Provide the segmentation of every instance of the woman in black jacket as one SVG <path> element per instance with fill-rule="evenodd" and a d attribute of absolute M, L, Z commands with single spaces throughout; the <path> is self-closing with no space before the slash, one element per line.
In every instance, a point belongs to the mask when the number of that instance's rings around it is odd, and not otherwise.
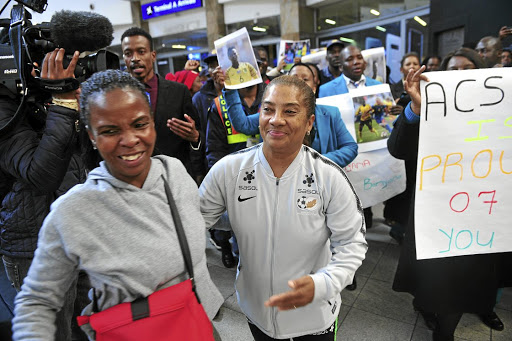
<path fill-rule="evenodd" d="M 21 113 L 22 117 L 18 123 L 9 129 L 2 129 L 0 136 L 0 198 L 2 202 L 0 212 L 0 249 L 7 276 L 15 289 L 19 292 L 24 278 L 27 274 L 37 245 L 38 233 L 44 219 L 49 212 L 51 203 L 59 196 L 75 185 L 84 181 L 86 177 L 86 169 L 81 157 L 81 147 L 79 141 L 79 123 L 78 102 L 74 100 L 77 90 L 71 93 L 53 94 L 53 103 L 47 111 L 29 106 Z M 78 59 L 78 52 L 66 70 L 61 66 L 65 50 L 59 49 L 47 55 L 44 62 L 41 78 L 60 79 L 73 77 L 74 68 Z M 68 293 L 69 303 L 60 313 L 62 324 L 57 340 L 70 340 L 70 326 L 76 285 Z M 18 107 L 18 103 L 8 96 L 0 96 L 0 127 L 4 127 L 10 121 Z"/>
<path fill-rule="evenodd" d="M 444 341 L 453 340 L 456 327 L 464 312 L 476 313 L 482 316 L 493 314 L 498 288 L 512 284 L 512 275 L 510 270 L 512 265 L 512 253 L 479 254 L 445 258 L 417 260 L 416 255 L 414 221 L 414 194 L 410 209 L 409 222 L 393 285 L 393 290 L 411 293 L 414 297 L 414 308 L 430 319 L 434 329 L 433 337 L 434 341 Z M 425 69 L 424 65 L 419 71 L 409 71 L 404 85 L 411 98 L 411 102 L 397 120 L 388 142 L 389 153 L 399 159 L 406 160 L 407 174 L 416 174 L 416 163 L 418 154 L 419 120 L 413 116 L 419 116 L 421 105 L 420 80 L 429 81 L 422 73 Z M 463 60 L 466 66 L 471 64 L 474 69 L 484 67 L 483 61 L 474 50 L 462 48 L 451 54 L 443 61 L 443 70 L 459 70 L 458 61 Z M 414 185 L 415 189 L 415 179 L 413 175 Z"/>

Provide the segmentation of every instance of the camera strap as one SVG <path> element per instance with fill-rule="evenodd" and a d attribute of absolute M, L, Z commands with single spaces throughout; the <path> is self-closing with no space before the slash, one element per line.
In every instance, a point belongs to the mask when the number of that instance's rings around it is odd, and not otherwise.
<path fill-rule="evenodd" d="M 35 76 L 35 81 L 36 81 L 40 89 L 53 93 L 64 93 L 79 89 L 80 83 L 77 79 L 73 78 L 57 79 L 58 80 L 48 79 L 43 79 Z"/>
<path fill-rule="evenodd" d="M 26 104 L 27 96 L 27 91 L 25 75 L 24 76 L 23 67 L 25 62 L 23 54 L 21 50 L 22 48 L 21 42 L 24 41 L 22 31 L 26 18 L 26 14 L 29 14 L 22 5 L 14 5 L 11 11 L 11 22 L 9 32 L 9 36 L 14 59 L 22 85 L 22 97 L 21 102 L 16 112 L 7 124 L 0 129 L 0 134 L 8 131 L 17 124 L 22 117 L 22 113 Z"/>
<path fill-rule="evenodd" d="M 22 52 L 22 42 L 24 42 L 23 31 L 23 27 L 25 23 L 27 13 L 25 9 L 22 5 L 14 5 L 11 11 L 11 22 L 9 32 L 9 36 L 14 59 L 22 85 L 23 95 L 25 95 L 26 85 L 26 81 L 24 72 L 23 72 L 26 61 Z"/>

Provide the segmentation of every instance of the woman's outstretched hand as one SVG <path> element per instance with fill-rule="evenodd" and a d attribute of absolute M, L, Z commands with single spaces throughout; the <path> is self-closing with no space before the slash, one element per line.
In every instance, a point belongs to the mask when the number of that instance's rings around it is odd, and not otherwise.
<path fill-rule="evenodd" d="M 288 285 L 292 290 L 285 293 L 278 294 L 271 297 L 265 302 L 265 306 L 270 307 L 277 307 L 281 311 L 293 309 L 304 306 L 312 302 L 314 295 L 314 291 L 315 287 L 314 282 L 311 276 L 304 276 L 297 279 L 288 281 Z"/>
<path fill-rule="evenodd" d="M 419 69 L 415 73 L 413 69 L 409 70 L 406 79 L 404 83 L 404 88 L 406 92 L 410 95 L 411 99 L 411 109 L 416 115 L 420 115 L 421 109 L 421 98 L 420 85 L 420 81 L 423 80 L 429 82 L 428 78 L 422 74 L 425 70 L 427 66 L 423 66 Z"/>

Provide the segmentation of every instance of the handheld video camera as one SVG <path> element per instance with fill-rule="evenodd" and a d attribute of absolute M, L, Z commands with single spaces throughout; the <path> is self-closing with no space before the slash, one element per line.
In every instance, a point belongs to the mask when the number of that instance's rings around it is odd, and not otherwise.
<path fill-rule="evenodd" d="M 54 90 L 62 85 L 62 91 L 70 90 L 71 85 L 64 82 L 58 85 L 30 76 L 35 64 L 41 65 L 46 53 L 53 51 L 57 46 L 52 39 L 50 22 L 33 25 L 30 20 L 32 16 L 24 6 L 40 13 L 46 10 L 48 0 L 16 0 L 19 4 L 13 6 L 10 19 L 0 19 L 3 36 L 0 42 L 0 83 L 13 95 L 18 97 L 27 91 L 31 92 Z M 96 72 L 108 69 L 118 69 L 120 65 L 118 56 L 112 52 L 103 49 L 79 59 L 75 71 L 75 77 L 77 82 L 73 85 L 76 89 L 76 83 L 82 82 Z M 72 56 L 65 56 L 64 67 L 68 66 Z M 9 32 L 8 39 L 5 33 Z M 6 90 L 0 89 L 0 93 Z"/>
<path fill-rule="evenodd" d="M 18 109 L 10 121 L 0 128 L 0 135 L 18 123 L 25 105 L 30 104 L 38 110 L 45 110 L 43 103 L 52 93 L 67 92 L 78 88 L 80 83 L 96 72 L 108 69 L 120 69 L 119 57 L 115 54 L 104 49 L 100 49 L 79 59 L 74 73 L 76 77 L 59 80 L 47 80 L 32 76 L 32 70 L 38 71 L 34 64 L 41 66 L 46 54 L 58 47 L 52 34 L 52 24 L 47 22 L 35 25 L 31 23 L 32 16 L 25 6 L 39 13 L 45 12 L 47 5 L 47 0 L 16 0 L 18 4 L 14 5 L 11 11 L 11 17 L 7 19 L 0 19 L 0 95 L 10 97 L 19 103 Z M 67 55 L 63 63 L 64 68 L 68 66 L 73 56 Z M 10 1 L 8 0 L 0 11 L 0 15 Z M 104 18 L 108 24 L 111 29 L 111 24 L 108 19 Z M 73 26 L 68 28 L 73 31 Z"/>

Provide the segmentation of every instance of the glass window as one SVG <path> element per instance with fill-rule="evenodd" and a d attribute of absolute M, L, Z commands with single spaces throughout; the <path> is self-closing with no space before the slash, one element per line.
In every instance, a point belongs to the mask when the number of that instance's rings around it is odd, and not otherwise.
<path fill-rule="evenodd" d="M 317 11 L 317 31 L 325 30 L 371 20 L 377 19 L 391 15 L 401 13 L 401 12 L 430 4 L 430 0 L 389 0 L 384 3 L 378 0 L 342 0 L 330 5 L 319 7 Z"/>
<path fill-rule="evenodd" d="M 183 33 L 155 38 L 153 40 L 154 48 L 157 52 L 157 56 L 159 54 L 173 52 L 178 52 L 182 51 L 184 56 L 190 53 L 194 53 L 194 51 L 208 49 L 207 33 L 205 28 L 204 30 L 199 30 L 188 32 L 185 34 Z"/>
<path fill-rule="evenodd" d="M 386 47 L 389 39 L 394 41 L 393 37 L 397 37 L 400 38 L 400 22 L 395 22 L 390 24 L 379 26 L 364 30 L 343 34 L 339 34 L 327 37 L 328 38 L 321 38 L 320 43 L 320 47 L 325 47 L 334 39 L 338 39 L 344 42 L 346 45 L 351 44 L 358 46 L 361 50 L 377 47 Z"/>
<path fill-rule="evenodd" d="M 385 25 L 372 27 L 372 28 L 340 35 L 334 35 L 320 40 L 320 46 L 325 46 L 333 39 L 338 39 L 342 41 L 346 44 L 352 44 L 357 46 L 362 50 L 379 47 L 384 47 L 386 52 L 386 62 L 391 71 L 388 82 L 393 83 L 400 81 L 401 77 L 400 68 L 400 61 L 402 57 L 401 48 L 402 40 L 400 36 L 400 21 Z"/>
<path fill-rule="evenodd" d="M 280 38 L 281 34 L 280 29 L 280 19 L 277 15 L 272 17 L 262 18 L 236 23 L 226 25 L 227 33 L 228 34 L 232 33 L 242 28 L 242 27 L 246 27 L 250 37 L 251 41 L 256 41 L 260 39 L 276 38 Z"/>
<path fill-rule="evenodd" d="M 427 51 L 427 47 L 429 43 L 428 38 L 428 29 L 430 22 L 428 15 L 419 17 L 417 16 L 412 19 L 406 20 L 406 52 L 416 52 L 422 59 L 426 57 Z"/>

